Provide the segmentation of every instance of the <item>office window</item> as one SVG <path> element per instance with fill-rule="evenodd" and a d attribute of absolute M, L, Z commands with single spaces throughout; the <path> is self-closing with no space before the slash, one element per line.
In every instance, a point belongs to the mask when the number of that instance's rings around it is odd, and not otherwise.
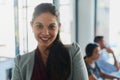
<path fill-rule="evenodd" d="M 110 37 L 110 42 L 112 45 L 116 54 L 116 56 L 120 63 L 120 21 L 119 23 L 120 19 L 120 10 L 118 9 L 120 6 L 119 1 L 120 3 L 120 0 L 110 0 L 110 19 L 109 17 L 110 22 L 109 20 L 110 34 L 109 33 Z"/>
<path fill-rule="evenodd" d="M 8 69 L 12 67 L 13 65 L 13 59 L 11 59 L 15 57 L 15 49 L 16 51 L 15 47 L 16 43 L 15 45 L 15 39 L 16 35 L 15 31 L 15 27 L 14 22 L 15 24 L 14 19 L 15 18 L 14 15 L 15 15 L 14 12 L 14 0 L 0 0 L 0 80 L 7 80 L 7 76 L 6 74 Z"/>
<path fill-rule="evenodd" d="M 96 18 L 97 22 L 96 29 L 96 35 L 103 35 L 105 38 L 105 40 L 109 47 L 110 46 L 114 51 L 115 55 L 120 62 L 120 48 L 119 50 L 120 46 L 120 21 L 119 23 L 120 19 L 120 12 L 118 8 L 120 7 L 119 2 L 119 0 L 97 0 L 97 14 Z M 113 63 L 112 57 L 111 59 L 110 57 L 110 62 Z"/>
<path fill-rule="evenodd" d="M 72 25 L 72 19 L 73 21 L 72 16 L 73 16 L 72 11 L 71 1 L 69 0 L 64 0 L 66 1 L 60 0 L 60 6 L 59 7 L 60 11 L 60 15 L 61 29 L 61 34 L 60 32 L 61 40 L 62 40 L 64 44 L 68 44 L 72 43 L 72 38 L 71 40 L 72 36 L 72 32 L 75 32 L 71 30 L 72 28 L 71 29 Z"/>
<path fill-rule="evenodd" d="M 108 38 L 106 39 L 109 39 L 109 0 L 97 0 L 97 20 L 96 31 L 96 35 L 103 35 Z"/>
<path fill-rule="evenodd" d="M 0 0 L 0 57 L 14 57 L 15 55 L 15 34 L 14 19 L 14 8 L 13 4 L 14 4 L 13 0 Z"/>

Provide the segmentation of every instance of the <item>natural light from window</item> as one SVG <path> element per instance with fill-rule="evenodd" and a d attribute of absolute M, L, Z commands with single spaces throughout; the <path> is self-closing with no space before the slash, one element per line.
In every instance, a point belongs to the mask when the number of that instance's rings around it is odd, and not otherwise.
<path fill-rule="evenodd" d="M 110 43 L 112 43 L 114 48 L 115 48 L 115 51 L 117 52 L 115 52 L 118 60 L 120 61 L 120 8 L 119 10 L 120 6 L 120 0 L 110 0 Z"/>

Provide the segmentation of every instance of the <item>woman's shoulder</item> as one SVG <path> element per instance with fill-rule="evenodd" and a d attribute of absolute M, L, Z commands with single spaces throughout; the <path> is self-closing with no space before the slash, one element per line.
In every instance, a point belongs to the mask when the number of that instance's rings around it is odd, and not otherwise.
<path fill-rule="evenodd" d="M 34 59 L 34 57 L 35 53 L 34 55 L 35 51 L 30 51 L 32 52 L 29 52 L 25 54 L 21 55 L 17 55 L 15 59 L 15 62 L 20 64 L 27 63 Z"/>
<path fill-rule="evenodd" d="M 33 55 L 35 51 L 31 51 L 31 52 L 26 53 L 22 55 L 17 55 L 16 58 L 24 58 L 29 57 Z"/>
<path fill-rule="evenodd" d="M 65 45 L 66 48 L 71 51 L 75 51 L 80 49 L 80 45 L 79 44 L 74 42 L 75 43 Z"/>
<path fill-rule="evenodd" d="M 68 50 L 70 54 L 72 57 L 76 55 L 81 53 L 80 50 L 80 45 L 77 43 L 73 43 L 71 44 L 65 45 L 65 46 Z"/>
<path fill-rule="evenodd" d="M 70 48 L 76 48 L 80 47 L 78 43 L 74 42 L 70 44 L 65 44 L 65 47 Z"/>

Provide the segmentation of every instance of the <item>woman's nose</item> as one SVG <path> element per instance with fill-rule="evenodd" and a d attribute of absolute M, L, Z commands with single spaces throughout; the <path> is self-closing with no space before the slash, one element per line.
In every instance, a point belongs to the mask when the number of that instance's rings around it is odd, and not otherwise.
<path fill-rule="evenodd" d="M 43 29 L 42 32 L 43 35 L 49 35 L 49 30 L 47 29 Z"/>

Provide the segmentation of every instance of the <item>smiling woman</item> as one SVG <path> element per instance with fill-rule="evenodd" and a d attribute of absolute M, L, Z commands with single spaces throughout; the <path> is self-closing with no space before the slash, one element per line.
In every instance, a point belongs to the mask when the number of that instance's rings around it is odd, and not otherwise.
<path fill-rule="evenodd" d="M 50 13 L 47 12 L 45 13 L 38 16 L 37 15 L 37 19 L 36 17 L 35 20 L 31 22 L 31 24 L 36 40 L 38 41 L 39 47 L 47 47 L 51 45 L 55 39 L 57 35 L 59 30 L 60 30 L 60 25 L 57 21 L 57 17 L 53 15 Z"/>
<path fill-rule="evenodd" d="M 87 70 L 86 69 L 82 54 L 80 54 L 80 46 L 79 48 L 78 44 L 74 43 L 70 45 L 65 45 L 61 42 L 59 32 L 60 34 L 60 22 L 58 21 L 59 17 L 59 13 L 58 10 L 54 4 L 48 3 L 41 3 L 35 7 L 31 23 L 31 27 L 32 29 L 37 42 L 37 48 L 31 52 L 28 53 L 23 55 L 18 55 L 15 59 L 15 64 L 14 66 L 12 80 L 88 80 Z"/>

